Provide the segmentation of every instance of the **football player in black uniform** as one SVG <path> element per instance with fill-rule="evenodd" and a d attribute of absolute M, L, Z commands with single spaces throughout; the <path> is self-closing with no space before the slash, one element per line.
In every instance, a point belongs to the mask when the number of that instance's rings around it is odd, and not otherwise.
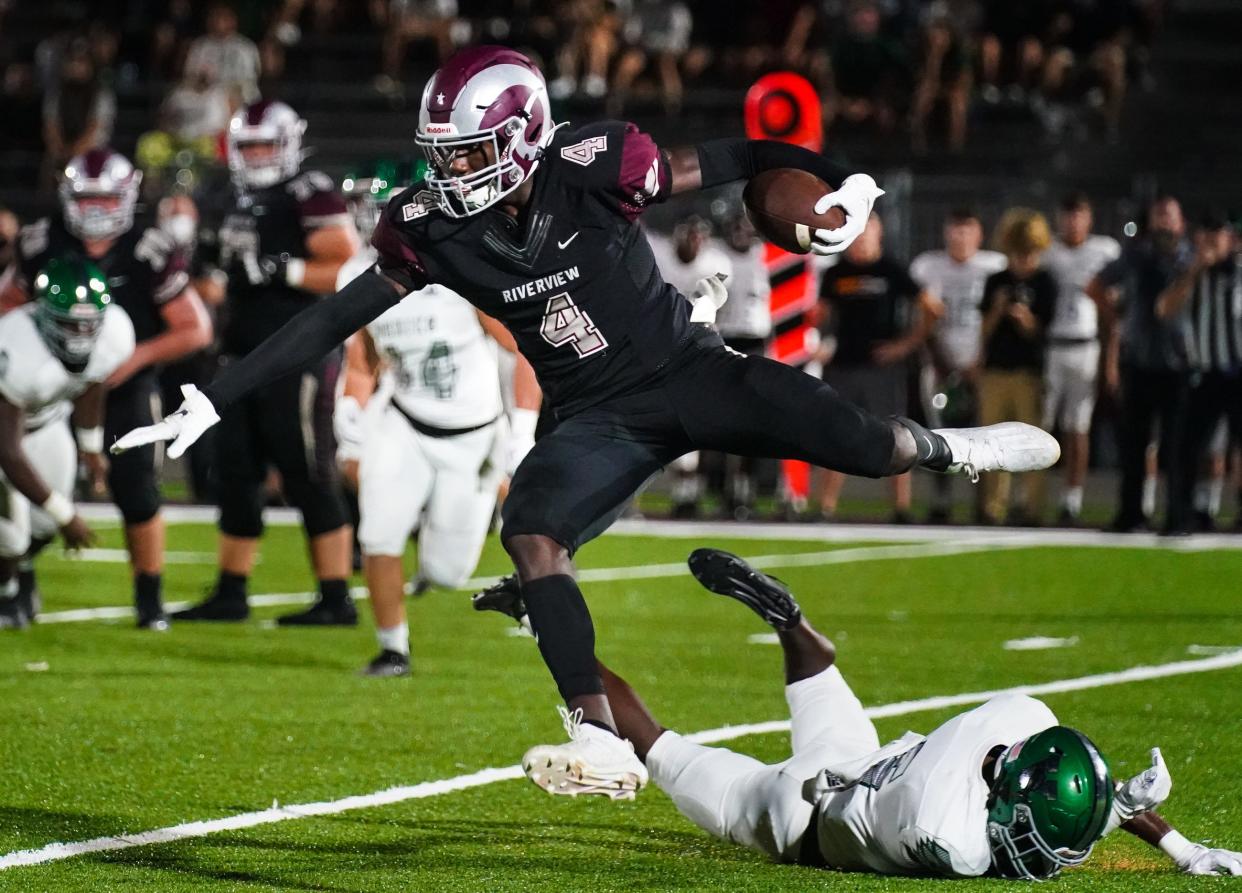
<path fill-rule="evenodd" d="M 284 497 L 301 512 L 319 588 L 319 599 L 309 610 L 279 618 L 281 625 L 356 624 L 356 610 L 348 594 L 352 533 L 336 467 L 332 415 L 341 354 L 334 350 L 328 358 L 318 354 L 313 369 L 272 382 L 231 406 L 223 417 L 215 452 L 220 508 L 219 578 L 208 599 L 174 615 L 177 620 L 242 620 L 248 616 L 247 587 L 263 527 L 262 516 L 269 465 L 279 470 Z M 239 110 L 228 124 L 229 164 L 238 194 L 219 231 L 217 264 L 227 277 L 221 347 L 224 367 L 234 364 L 288 322 L 334 291 L 338 271 L 359 247 L 356 231 L 343 197 L 325 173 L 301 170 L 304 121 L 284 103 L 260 101 Z"/>
<path fill-rule="evenodd" d="M 636 219 L 647 205 L 674 194 L 751 177 L 763 169 L 803 168 L 840 187 L 815 203 L 817 213 L 838 205 L 848 214 L 843 228 L 813 231 L 812 251 L 838 253 L 860 232 L 880 191 L 869 176 L 841 169 L 818 154 L 783 143 L 727 138 L 664 151 L 631 124 L 609 122 L 565 131 L 552 123 L 543 75 L 521 54 L 493 46 L 461 50 L 432 77 L 423 94 L 417 140 L 432 164 L 425 185 L 394 197 L 371 239 L 380 256 L 377 267 L 295 321 L 159 424 L 122 439 L 117 448 L 170 438 L 178 455 L 250 388 L 314 361 L 393 303 L 426 282 L 442 282 L 509 327 L 538 376 L 556 422 L 518 467 L 503 512 L 502 540 L 516 567 L 538 644 L 564 699 L 569 743 L 532 748 L 523 760 L 529 777 L 551 793 L 632 797 L 648 778 L 628 743 L 618 737 L 594 655 L 594 631 L 571 558 L 579 546 L 607 528 L 632 494 L 673 458 L 700 447 L 745 455 L 795 458 L 851 474 L 879 477 L 904 472 L 915 465 L 960 472 L 1048 467 L 1058 456 L 1056 440 L 1038 429 L 1022 425 L 934 432 L 906 419 L 877 419 L 840 398 L 824 383 L 772 360 L 729 352 L 714 329 L 692 321 L 691 302 L 662 280 Z M 701 280 L 695 303 L 721 304 L 726 290 L 715 276 Z"/>
<path fill-rule="evenodd" d="M 189 281 L 186 256 L 154 221 L 134 223 L 142 174 L 125 157 L 104 147 L 77 156 L 68 163 L 59 189 L 61 212 L 24 227 L 20 237 L 20 274 L 14 285 L 25 296 L 38 271 L 51 259 L 78 256 L 95 263 L 107 276 L 109 292 L 133 321 L 137 342 L 134 353 L 109 379 L 104 427 L 75 431 L 82 454 L 89 457 L 127 431 L 161 417 L 157 368 L 203 348 L 212 340 L 212 327 L 204 306 Z M 147 629 L 167 629 L 168 621 L 162 605 L 162 573 L 165 538 L 157 476 L 158 457 L 154 445 L 113 457 L 106 470 L 107 486 L 122 515 L 134 582 L 134 595 L 138 625 Z M 22 600 L 33 600 L 34 576 L 29 560 L 24 562 L 19 577 Z M 105 469 L 101 465 L 91 468 L 94 486 L 102 487 Z M 33 553 L 47 543 L 33 544 Z"/>

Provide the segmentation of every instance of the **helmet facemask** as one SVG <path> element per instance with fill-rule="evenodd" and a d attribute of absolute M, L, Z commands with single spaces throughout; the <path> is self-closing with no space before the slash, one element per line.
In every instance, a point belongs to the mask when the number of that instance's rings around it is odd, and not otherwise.
<path fill-rule="evenodd" d="M 438 136 L 420 132 L 415 140 L 423 150 L 430 165 L 425 185 L 433 192 L 445 214 L 455 218 L 467 217 L 494 205 L 521 185 L 530 174 L 512 157 L 526 122 L 521 116 L 514 116 L 491 130 L 462 135 Z M 478 150 L 492 161 L 479 170 L 460 175 L 452 172 L 451 166 L 456 157 Z"/>
<path fill-rule="evenodd" d="M 244 108 L 235 113 L 227 129 L 228 161 L 231 175 L 237 187 L 248 190 L 265 189 L 291 178 L 299 172 L 304 156 L 302 141 L 307 121 L 298 117 L 294 111 L 281 103 L 269 103 Z M 244 149 L 253 146 L 270 146 L 272 150 L 261 158 L 247 158 Z"/>
<path fill-rule="evenodd" d="M 102 178 L 88 178 L 75 174 L 72 165 L 67 171 L 59 190 L 66 228 L 81 240 L 104 240 L 120 237 L 132 227 L 142 176 L 142 172 L 134 170 L 126 181 L 116 182 Z M 114 204 L 108 205 L 105 200 L 113 200 Z"/>
<path fill-rule="evenodd" d="M 67 261 L 54 260 L 34 278 L 36 302 L 34 317 L 40 335 L 51 352 L 71 371 L 79 372 L 86 367 L 102 329 L 105 309 L 111 300 L 103 274 L 91 265 L 80 266 Z"/>

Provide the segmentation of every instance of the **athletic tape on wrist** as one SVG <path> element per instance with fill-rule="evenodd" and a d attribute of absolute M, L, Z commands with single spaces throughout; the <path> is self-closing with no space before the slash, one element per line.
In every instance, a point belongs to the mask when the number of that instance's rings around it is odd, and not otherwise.
<path fill-rule="evenodd" d="M 1181 860 L 1195 845 L 1177 830 L 1171 830 L 1159 840 L 1158 846 L 1164 852 L 1176 863 L 1181 864 Z"/>
<path fill-rule="evenodd" d="M 290 258 L 286 264 L 286 280 L 288 284 L 294 287 L 301 287 L 304 281 L 306 269 L 306 260 L 299 258 Z"/>
<path fill-rule="evenodd" d="M 75 427 L 75 437 L 79 450 L 84 453 L 102 453 L 104 448 L 104 430 L 101 425 L 89 428 Z"/>
<path fill-rule="evenodd" d="M 53 490 L 41 506 L 42 510 L 48 514 L 59 527 L 64 527 L 72 521 L 76 514 L 74 504 L 64 495 Z"/>

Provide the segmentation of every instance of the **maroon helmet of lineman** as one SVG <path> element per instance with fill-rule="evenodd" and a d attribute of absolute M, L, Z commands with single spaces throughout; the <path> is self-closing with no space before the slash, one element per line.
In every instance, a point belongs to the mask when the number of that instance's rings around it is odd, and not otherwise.
<path fill-rule="evenodd" d="M 107 148 L 96 148 L 73 157 L 64 170 L 59 191 L 65 225 L 69 232 L 81 239 L 104 240 L 119 237 L 132 227 L 142 176 L 125 156 Z"/>
<path fill-rule="evenodd" d="M 287 104 L 274 101 L 261 100 L 242 107 L 231 117 L 227 132 L 228 163 L 234 182 L 239 188 L 253 190 L 269 187 L 297 175 L 303 158 L 302 139 L 307 123 Z"/>
<path fill-rule="evenodd" d="M 435 193 L 445 214 L 458 218 L 469 216 L 491 206 L 525 182 L 534 173 L 555 129 L 543 74 L 527 57 L 513 50 L 494 46 L 477 46 L 457 52 L 428 81 L 421 100 L 416 141 L 431 163 L 425 185 Z M 478 171 L 454 175 L 450 164 L 460 153 L 477 148 L 481 144 L 491 144 L 491 163 Z"/>

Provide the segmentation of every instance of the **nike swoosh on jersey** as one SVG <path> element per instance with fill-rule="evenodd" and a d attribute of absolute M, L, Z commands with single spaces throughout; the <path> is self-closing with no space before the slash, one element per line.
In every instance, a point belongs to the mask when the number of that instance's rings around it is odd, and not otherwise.
<path fill-rule="evenodd" d="M 563 242 L 558 240 L 558 248 L 562 250 L 566 248 L 570 243 L 576 239 L 580 232 L 576 232 Z"/>

